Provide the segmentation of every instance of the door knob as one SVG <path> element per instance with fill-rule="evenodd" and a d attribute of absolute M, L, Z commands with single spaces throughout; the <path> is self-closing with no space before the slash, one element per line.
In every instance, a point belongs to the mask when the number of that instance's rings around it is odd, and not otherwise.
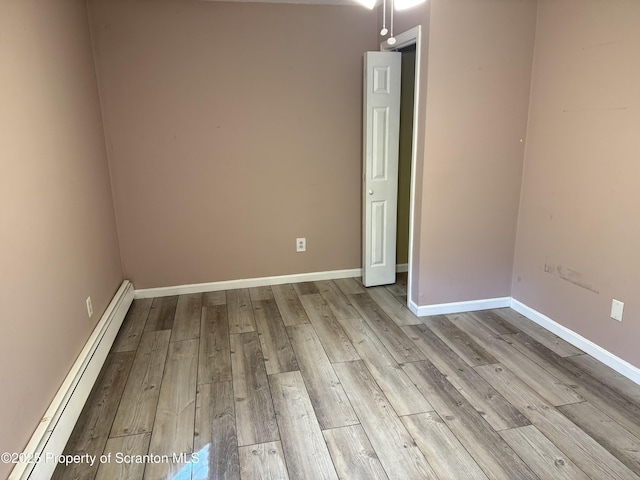
<path fill-rule="evenodd" d="M 368 193 L 369 195 L 373 195 L 374 191 L 373 193 L 373 190 L 369 190 Z"/>

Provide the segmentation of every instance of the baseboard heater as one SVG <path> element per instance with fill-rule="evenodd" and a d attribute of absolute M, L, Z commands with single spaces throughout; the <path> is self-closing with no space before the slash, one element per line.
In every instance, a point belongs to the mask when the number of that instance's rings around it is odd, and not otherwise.
<path fill-rule="evenodd" d="M 56 467 L 55 461 L 47 461 L 47 459 L 56 458 L 62 453 L 103 365 L 135 295 L 133 285 L 125 279 L 107 308 L 36 429 L 20 458 L 27 461 L 17 463 L 9 476 L 9 480 L 49 480 Z M 36 463 L 33 459 L 39 459 Z"/>

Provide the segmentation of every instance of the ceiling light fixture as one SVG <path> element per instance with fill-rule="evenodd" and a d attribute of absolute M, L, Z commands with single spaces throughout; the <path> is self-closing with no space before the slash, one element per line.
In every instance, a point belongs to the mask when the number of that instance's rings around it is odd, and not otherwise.
<path fill-rule="evenodd" d="M 380 31 L 380 36 L 390 35 L 386 42 L 390 45 L 393 45 L 397 42 L 393 35 L 393 16 L 394 10 L 405 10 L 423 3 L 427 0 L 382 0 L 383 13 L 382 18 L 382 28 Z M 378 0 L 357 0 L 357 2 L 370 9 L 374 8 L 378 2 Z M 389 14 L 390 20 L 388 29 L 387 27 L 387 2 L 390 3 Z"/>
<path fill-rule="evenodd" d="M 395 9 L 400 11 L 401 10 L 409 9 L 410 8 L 418 5 L 425 2 L 427 0 L 396 0 L 395 3 Z"/>
<path fill-rule="evenodd" d="M 394 38 L 393 29 L 393 20 L 394 4 L 394 0 L 390 0 L 391 4 L 390 13 L 390 35 L 388 39 L 387 38 L 387 42 L 389 45 L 393 45 L 396 43 L 396 39 Z M 383 2 L 385 1 L 387 0 L 383 0 Z"/>
<path fill-rule="evenodd" d="M 358 3 L 362 5 L 371 10 L 376 6 L 377 2 L 377 0 L 357 0 Z"/>
<path fill-rule="evenodd" d="M 383 24 L 380 33 L 381 36 L 385 36 L 388 32 L 388 30 L 386 27 L 386 1 L 383 0 Z"/>

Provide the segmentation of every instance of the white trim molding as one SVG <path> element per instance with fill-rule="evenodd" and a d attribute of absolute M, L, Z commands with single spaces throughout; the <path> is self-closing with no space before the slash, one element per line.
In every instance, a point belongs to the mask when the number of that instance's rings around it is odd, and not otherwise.
<path fill-rule="evenodd" d="M 512 297 L 510 307 L 514 310 L 541 326 L 610 367 L 627 378 L 640 385 L 640 369 L 620 358 L 596 344 L 573 331 L 556 322 L 547 316 L 526 305 Z"/>
<path fill-rule="evenodd" d="M 417 316 L 419 316 L 418 312 L 419 308 L 418 306 L 413 300 L 409 299 L 408 302 L 407 306 L 412 313 Z"/>
<path fill-rule="evenodd" d="M 416 176 L 418 162 L 423 163 L 422 159 L 418 160 L 417 154 L 419 140 L 423 138 L 420 122 L 419 109 L 422 94 L 420 90 L 421 80 L 422 45 L 422 26 L 418 25 L 410 29 L 395 36 L 396 42 L 392 47 L 386 40 L 380 44 L 380 51 L 394 51 L 416 44 L 415 66 L 413 116 L 412 147 L 410 185 L 409 222 L 408 267 L 407 292 L 408 306 L 415 305 L 412 295 L 413 288 L 414 242 L 415 206 L 419 199 L 416 198 L 417 194 L 416 186 L 417 182 L 417 174 Z"/>
<path fill-rule="evenodd" d="M 121 285 L 93 331 L 32 436 L 20 458 L 30 459 L 41 458 L 37 463 L 17 463 L 9 476 L 9 480 L 46 480 L 50 479 L 56 467 L 56 463 L 53 459 L 62 453 L 104 363 L 134 297 L 134 287 L 126 279 Z"/>
<path fill-rule="evenodd" d="M 409 268 L 408 262 L 403 264 L 397 264 L 396 267 L 396 273 L 403 273 L 408 272 Z"/>
<path fill-rule="evenodd" d="M 409 303 L 409 307 L 412 312 L 418 316 L 442 315 L 482 310 L 509 307 L 511 302 L 511 297 L 498 297 L 500 298 L 481 299 L 477 300 L 437 304 L 419 306 L 412 302 Z"/>
<path fill-rule="evenodd" d="M 207 292 L 234 289 L 266 286 L 313 281 L 318 281 L 357 277 L 362 276 L 362 268 L 357 269 L 339 270 L 286 275 L 234 280 L 182 285 L 177 286 L 153 288 L 136 290 L 135 294 L 135 298 L 149 298 Z"/>

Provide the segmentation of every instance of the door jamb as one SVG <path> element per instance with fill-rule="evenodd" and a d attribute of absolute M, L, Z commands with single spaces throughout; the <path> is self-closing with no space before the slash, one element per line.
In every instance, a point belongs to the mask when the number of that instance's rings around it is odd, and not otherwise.
<path fill-rule="evenodd" d="M 421 50 L 421 41 L 422 31 L 421 24 L 395 36 L 396 42 L 394 45 L 389 45 L 386 40 L 380 44 L 380 51 L 396 51 L 408 46 L 415 44 L 416 48 L 415 71 L 412 142 L 411 173 L 410 185 L 409 228 L 408 264 L 407 287 L 407 306 L 413 313 L 417 315 L 417 304 L 413 301 L 412 297 L 413 256 L 414 220 L 416 188 L 416 175 L 418 132 L 418 113 L 420 82 Z"/>

